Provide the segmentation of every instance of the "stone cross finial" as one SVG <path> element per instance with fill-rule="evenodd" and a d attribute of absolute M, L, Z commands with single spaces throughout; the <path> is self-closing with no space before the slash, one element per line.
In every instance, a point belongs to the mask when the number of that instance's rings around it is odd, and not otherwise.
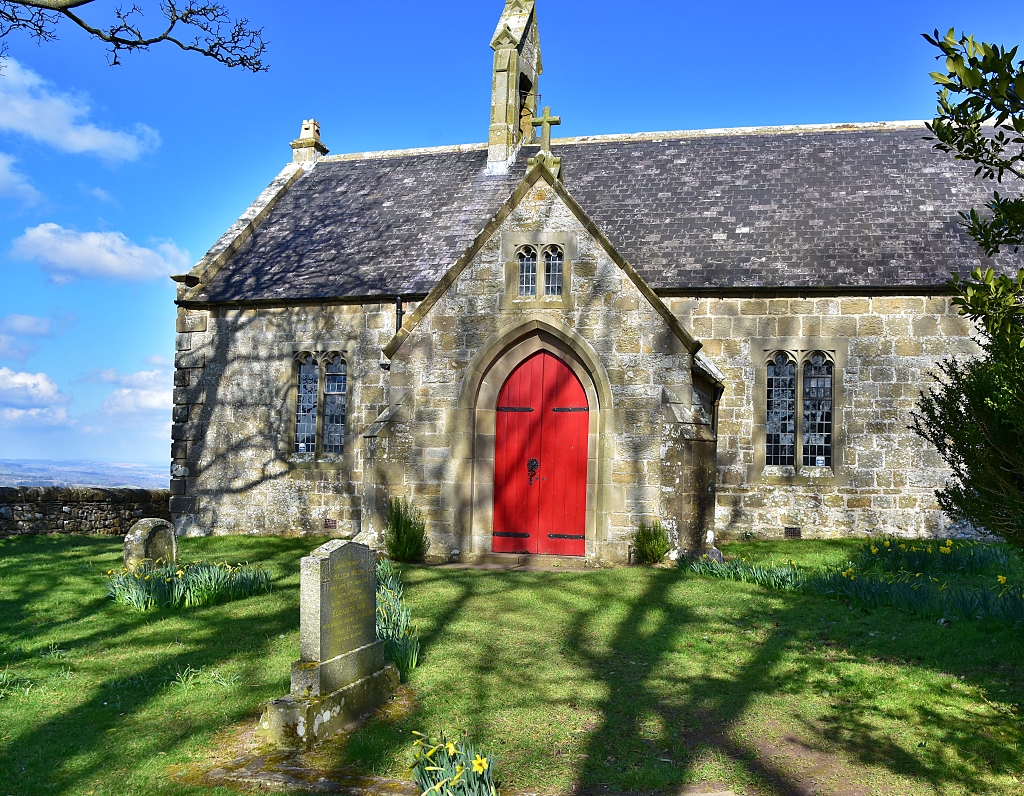
<path fill-rule="evenodd" d="M 539 118 L 534 118 L 529 121 L 535 127 L 539 126 L 542 128 L 541 151 L 550 153 L 551 135 L 551 126 L 560 125 L 561 121 L 560 117 L 552 117 L 550 114 L 550 107 L 545 107 L 543 116 Z"/>

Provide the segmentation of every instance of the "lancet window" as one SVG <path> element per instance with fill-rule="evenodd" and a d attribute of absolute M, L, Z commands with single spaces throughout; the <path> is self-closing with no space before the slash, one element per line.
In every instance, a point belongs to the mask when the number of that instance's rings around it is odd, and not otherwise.
<path fill-rule="evenodd" d="M 304 457 L 337 456 L 344 454 L 347 401 L 347 364 L 339 353 L 318 354 L 302 353 L 296 357 L 297 373 L 293 454 Z"/>
<path fill-rule="evenodd" d="M 544 251 L 545 263 L 545 295 L 552 296 L 561 296 L 563 291 L 563 273 L 564 255 L 561 248 L 557 246 L 548 246 Z"/>
<path fill-rule="evenodd" d="M 537 296 L 537 267 L 538 261 L 537 250 L 531 246 L 525 246 L 520 249 L 518 254 L 519 268 L 519 296 Z"/>
<path fill-rule="evenodd" d="M 814 351 L 803 354 L 800 359 L 788 352 L 776 352 L 768 360 L 766 367 L 765 466 L 833 467 L 834 363 L 826 352 Z"/>

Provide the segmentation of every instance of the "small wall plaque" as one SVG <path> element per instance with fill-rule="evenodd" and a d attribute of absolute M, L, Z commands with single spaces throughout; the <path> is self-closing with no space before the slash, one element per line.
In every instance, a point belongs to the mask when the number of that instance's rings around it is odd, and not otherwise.
<path fill-rule="evenodd" d="M 324 530 L 337 530 L 338 526 L 338 519 L 326 518 L 324 520 Z"/>

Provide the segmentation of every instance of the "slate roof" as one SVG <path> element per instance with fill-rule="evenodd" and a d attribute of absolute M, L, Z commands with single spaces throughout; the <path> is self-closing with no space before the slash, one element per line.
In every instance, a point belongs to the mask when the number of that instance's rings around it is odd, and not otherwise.
<path fill-rule="evenodd" d="M 921 127 L 889 127 L 848 127 L 654 134 L 556 141 L 552 151 L 562 158 L 564 185 L 615 246 L 655 290 L 665 293 L 752 288 L 942 289 L 952 270 L 965 274 L 973 267 L 990 264 L 958 223 L 958 210 L 982 206 L 992 187 L 973 177 L 973 168 L 932 149 Z M 453 149 L 325 159 L 292 186 L 260 227 L 195 299 L 202 301 L 276 300 L 425 294 L 433 287 L 517 186 L 536 147 L 524 148 L 507 176 L 486 176 L 486 149 Z M 996 264 L 1002 270 L 1024 265 L 1024 257 L 1002 256 Z"/>

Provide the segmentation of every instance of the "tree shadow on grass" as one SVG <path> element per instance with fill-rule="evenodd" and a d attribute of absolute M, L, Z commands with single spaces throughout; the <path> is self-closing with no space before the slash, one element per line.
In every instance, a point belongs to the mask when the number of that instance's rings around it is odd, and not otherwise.
<path fill-rule="evenodd" d="M 14 656 L 14 666 L 33 666 L 40 671 L 60 665 L 79 678 L 85 693 L 68 693 L 51 684 L 48 691 L 5 699 L 5 709 L 22 710 L 22 716 L 10 723 L 0 751 L 0 771 L 7 772 L 5 785 L 15 792 L 71 793 L 87 782 L 109 780 L 114 791 L 127 786 L 125 778 L 159 779 L 165 776 L 166 762 L 185 753 L 228 723 L 246 718 L 261 701 L 278 696 L 288 676 L 283 666 L 281 682 L 225 680 L 216 688 L 211 682 L 190 680 L 189 672 L 210 671 L 231 664 L 262 678 L 261 665 L 279 636 L 296 632 L 298 617 L 298 558 L 287 549 L 302 544 L 294 540 L 256 547 L 279 568 L 275 594 L 181 612 L 136 614 L 90 595 L 103 588 L 102 569 L 93 565 L 119 554 L 120 540 L 63 538 L 5 546 L 23 570 L 21 578 L 5 575 L 0 610 L 5 636 L 23 650 L 40 651 L 57 638 L 62 658 L 52 662 Z M 74 556 L 88 550 L 89 578 L 67 578 L 67 570 L 54 565 L 54 560 Z M 34 603 L 49 599 L 47 613 L 61 613 L 61 621 L 33 622 Z M 23 715 L 29 699 L 43 700 L 40 712 L 48 717 L 41 721 Z M 205 687 L 207 696 L 221 704 L 217 711 L 195 701 Z M 67 707 L 54 706 L 63 697 Z M 166 718 L 153 714 L 166 709 Z M 281 587 L 282 579 L 295 582 Z"/>
<path fill-rule="evenodd" d="M 578 790 L 587 792 L 673 789 L 693 779 L 701 757 L 729 761 L 741 780 L 766 783 L 774 793 L 793 796 L 813 793 L 814 782 L 804 782 L 797 767 L 781 762 L 767 743 L 739 729 L 753 701 L 779 693 L 799 697 L 815 690 L 817 673 L 811 665 L 793 667 L 785 663 L 798 649 L 815 658 L 824 650 L 809 628 L 812 615 L 824 612 L 840 621 L 857 622 L 864 616 L 838 603 L 718 582 L 751 597 L 744 609 L 728 619 L 738 634 L 741 628 L 764 628 L 768 635 L 749 658 L 732 664 L 723 658 L 719 671 L 699 650 L 721 646 L 713 617 L 696 615 L 673 595 L 683 576 L 675 571 L 652 572 L 643 589 L 632 599 L 605 648 L 595 646 L 588 631 L 608 601 L 599 601 L 588 611 L 574 616 L 566 631 L 565 646 L 594 677 L 606 685 L 608 697 L 600 708 L 601 724 L 592 731 L 579 773 Z M 865 764 L 932 785 L 937 790 L 959 788 L 970 793 L 992 792 L 986 774 L 991 764 L 1012 765 L 1017 746 L 1024 738 L 1019 730 L 1000 737 L 996 729 L 1014 725 L 996 720 L 982 736 L 977 715 L 939 712 L 921 706 L 908 718 L 929 737 L 939 736 L 957 752 L 924 749 L 919 755 L 902 746 L 871 720 L 884 718 L 874 695 L 849 692 L 818 721 L 794 721 L 808 749 L 832 757 L 837 777 L 855 780 Z M 829 650 L 866 663 L 878 660 L 879 651 L 866 633 L 856 644 Z M 698 655 L 706 659 L 691 676 L 677 674 L 686 667 L 666 665 L 674 656 Z M 924 648 L 916 665 L 940 671 L 939 661 Z M 917 621 L 898 614 L 891 618 L 900 623 Z M 963 761 L 971 757 L 983 763 L 971 765 Z"/>

